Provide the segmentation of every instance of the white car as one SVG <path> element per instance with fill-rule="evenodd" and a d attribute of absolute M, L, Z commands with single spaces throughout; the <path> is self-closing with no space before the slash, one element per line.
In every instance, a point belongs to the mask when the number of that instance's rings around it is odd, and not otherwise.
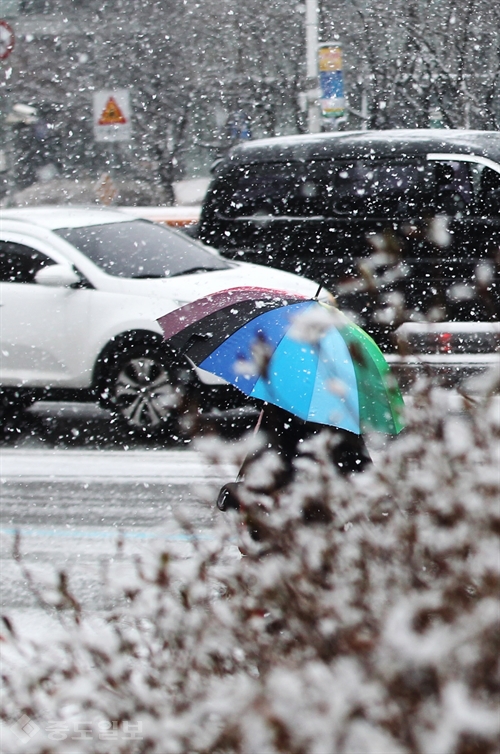
<path fill-rule="evenodd" d="M 0 378 L 3 410 L 24 407 L 34 400 L 95 400 L 113 411 L 117 420 L 134 433 L 155 434 L 172 424 L 179 413 L 187 366 L 178 362 L 163 340 L 157 318 L 179 306 L 216 291 L 242 285 L 257 285 L 313 296 L 318 284 L 281 270 L 223 259 L 217 252 L 172 229 L 115 210 L 91 208 L 41 207 L 0 211 Z"/>

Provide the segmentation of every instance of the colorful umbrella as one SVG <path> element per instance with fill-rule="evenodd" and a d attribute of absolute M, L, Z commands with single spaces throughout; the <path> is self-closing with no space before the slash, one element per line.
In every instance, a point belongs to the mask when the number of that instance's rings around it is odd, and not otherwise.
<path fill-rule="evenodd" d="M 219 377 L 238 388 L 249 397 L 272 403 L 304 420 L 342 428 L 357 434 L 374 430 L 396 435 L 402 428 L 403 400 L 385 358 L 373 340 L 335 307 L 320 301 L 273 289 L 242 287 L 218 292 L 181 307 L 158 320 L 165 337 L 176 351 L 185 356 L 195 365 Z"/>

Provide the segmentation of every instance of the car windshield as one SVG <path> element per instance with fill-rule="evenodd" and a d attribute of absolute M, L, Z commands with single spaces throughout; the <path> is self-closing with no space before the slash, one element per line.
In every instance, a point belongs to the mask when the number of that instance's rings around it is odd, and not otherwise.
<path fill-rule="evenodd" d="M 190 239 L 181 233 L 166 228 L 157 224 L 140 219 L 136 220 L 80 227 L 56 229 L 56 233 L 70 243 L 108 274 L 119 277 L 134 278 L 158 278 L 178 276 L 193 273 L 228 269 L 231 265 L 204 248 L 201 244 Z"/>

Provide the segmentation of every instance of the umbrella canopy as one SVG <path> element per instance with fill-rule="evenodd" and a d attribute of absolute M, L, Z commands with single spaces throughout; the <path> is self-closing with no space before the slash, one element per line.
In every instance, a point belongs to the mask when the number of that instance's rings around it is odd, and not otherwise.
<path fill-rule="evenodd" d="M 243 287 L 219 292 L 179 308 L 158 320 L 165 337 L 173 348 L 197 366 L 221 378 L 238 388 L 249 397 L 272 403 L 304 420 L 342 428 L 357 434 L 374 430 L 396 435 L 402 428 L 403 400 L 386 360 L 375 342 L 361 329 L 334 307 L 319 301 L 272 289 Z"/>

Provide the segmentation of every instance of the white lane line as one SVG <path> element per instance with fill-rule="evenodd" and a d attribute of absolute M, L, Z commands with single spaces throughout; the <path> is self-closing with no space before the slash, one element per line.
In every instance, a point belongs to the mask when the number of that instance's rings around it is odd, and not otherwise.
<path fill-rule="evenodd" d="M 197 481 L 217 480 L 224 476 L 233 477 L 235 468 L 227 464 L 216 468 L 205 462 L 201 455 L 193 451 L 113 451 L 35 450 L 31 451 L 6 449 L 0 452 L 0 479 L 5 480 L 35 481 L 52 480 L 70 480 L 100 481 L 114 483 L 122 481 L 151 481 L 175 484 L 187 484 Z"/>
<path fill-rule="evenodd" d="M 153 474 L 115 478 L 104 478 L 100 476 L 94 476 L 87 474 L 75 475 L 71 474 L 65 475 L 50 474 L 42 476 L 1 474 L 0 483 L 30 483 L 55 482 L 94 483 L 107 484 L 116 486 L 122 482 L 130 484 L 134 483 L 141 484 L 147 483 L 154 484 L 161 484 L 167 486 L 186 486 L 220 482 L 222 478 L 226 481 L 236 478 L 236 472 L 233 468 L 227 475 L 222 473 L 215 475 L 196 473 L 185 476 L 177 476 Z"/>
<path fill-rule="evenodd" d="M 21 536 L 45 538 L 100 539 L 117 539 L 121 537 L 124 539 L 158 539 L 170 541 L 176 541 L 189 542 L 213 539 L 213 536 L 207 533 L 193 534 L 179 532 L 168 534 L 155 531 L 124 531 L 118 528 L 114 530 L 101 530 L 87 531 L 79 529 L 60 529 L 26 528 L 21 526 L 19 527 L 0 527 L 0 535 L 12 537 L 17 533 Z"/>

